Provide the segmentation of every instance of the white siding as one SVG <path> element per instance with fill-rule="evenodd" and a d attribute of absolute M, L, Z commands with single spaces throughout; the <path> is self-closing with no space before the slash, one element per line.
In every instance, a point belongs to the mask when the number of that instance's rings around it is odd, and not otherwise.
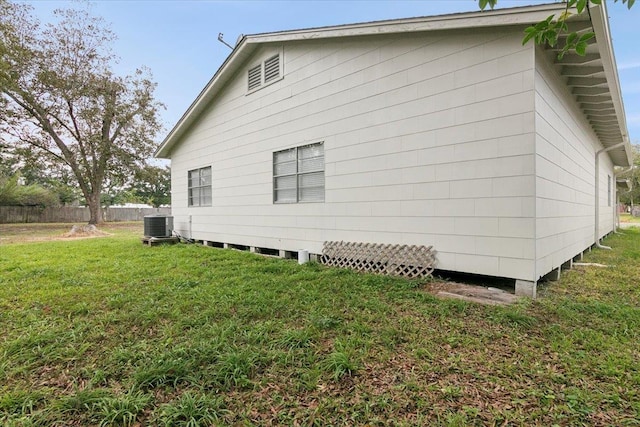
<path fill-rule="evenodd" d="M 189 216 L 193 217 L 191 235 L 196 239 L 289 250 L 307 249 L 319 254 L 325 240 L 433 245 L 438 252 L 439 268 L 531 280 L 534 275 L 535 237 L 535 174 L 534 53 L 531 45 L 521 46 L 521 30 L 474 30 L 465 32 L 434 32 L 393 37 L 386 36 L 298 42 L 262 46 L 221 92 L 172 153 L 172 204 L 177 232 L 189 235 Z M 326 186 L 324 203 L 272 204 L 272 152 L 317 141 L 324 141 Z M 213 207 L 187 208 L 187 170 L 212 165 L 213 181 Z M 247 69 L 278 51 L 283 52 L 283 80 L 247 95 Z"/>
<path fill-rule="evenodd" d="M 594 176 L 595 152 L 602 147 L 561 77 L 553 67 L 547 53 L 538 50 L 536 57 L 535 95 L 536 111 L 536 234 L 537 277 L 546 274 L 594 243 Z M 613 211 L 607 201 L 607 175 L 613 176 L 613 165 L 608 155 L 602 154 L 600 158 L 600 237 L 613 230 Z"/>

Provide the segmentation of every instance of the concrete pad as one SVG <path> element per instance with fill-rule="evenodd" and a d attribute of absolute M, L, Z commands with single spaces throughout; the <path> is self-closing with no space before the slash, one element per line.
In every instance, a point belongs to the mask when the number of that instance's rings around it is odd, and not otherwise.
<path fill-rule="evenodd" d="M 496 288 L 470 285 L 452 282 L 437 282 L 428 284 L 428 289 L 431 293 L 440 298 L 449 298 L 462 300 L 487 305 L 508 305 L 513 303 L 520 298 L 515 295 L 505 290 Z"/>

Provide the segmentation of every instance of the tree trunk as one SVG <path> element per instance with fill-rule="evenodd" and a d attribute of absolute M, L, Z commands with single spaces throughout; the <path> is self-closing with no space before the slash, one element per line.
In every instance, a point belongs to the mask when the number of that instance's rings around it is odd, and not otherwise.
<path fill-rule="evenodd" d="M 90 213 L 90 217 L 89 224 L 97 225 L 102 222 L 102 212 L 100 200 L 100 194 L 94 194 L 89 195 L 91 196 L 87 198 L 87 202 L 89 209 Z"/>

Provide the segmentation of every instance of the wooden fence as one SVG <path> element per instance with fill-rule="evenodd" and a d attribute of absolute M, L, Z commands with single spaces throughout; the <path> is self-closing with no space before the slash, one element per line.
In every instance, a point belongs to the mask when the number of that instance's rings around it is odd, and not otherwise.
<path fill-rule="evenodd" d="M 53 207 L 45 208 L 34 206 L 0 206 L 0 223 L 79 223 L 88 222 L 90 217 L 89 209 L 85 207 Z M 103 220 L 108 222 L 123 221 L 142 221 L 145 215 L 149 215 L 159 213 L 167 215 L 171 213 L 171 208 L 127 208 L 111 207 L 102 209 Z"/>

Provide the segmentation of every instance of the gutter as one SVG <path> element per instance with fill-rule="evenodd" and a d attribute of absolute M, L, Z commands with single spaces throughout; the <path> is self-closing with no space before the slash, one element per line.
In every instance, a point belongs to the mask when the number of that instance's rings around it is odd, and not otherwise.
<path fill-rule="evenodd" d="M 599 173 L 600 155 L 604 153 L 620 147 L 624 147 L 626 143 L 624 141 L 609 147 L 601 149 L 595 153 L 595 208 L 594 231 L 594 244 L 597 248 L 611 250 L 611 247 L 605 246 L 600 244 L 599 237 L 599 215 L 600 211 L 599 200 Z M 613 182 L 612 185 L 616 185 Z"/>

